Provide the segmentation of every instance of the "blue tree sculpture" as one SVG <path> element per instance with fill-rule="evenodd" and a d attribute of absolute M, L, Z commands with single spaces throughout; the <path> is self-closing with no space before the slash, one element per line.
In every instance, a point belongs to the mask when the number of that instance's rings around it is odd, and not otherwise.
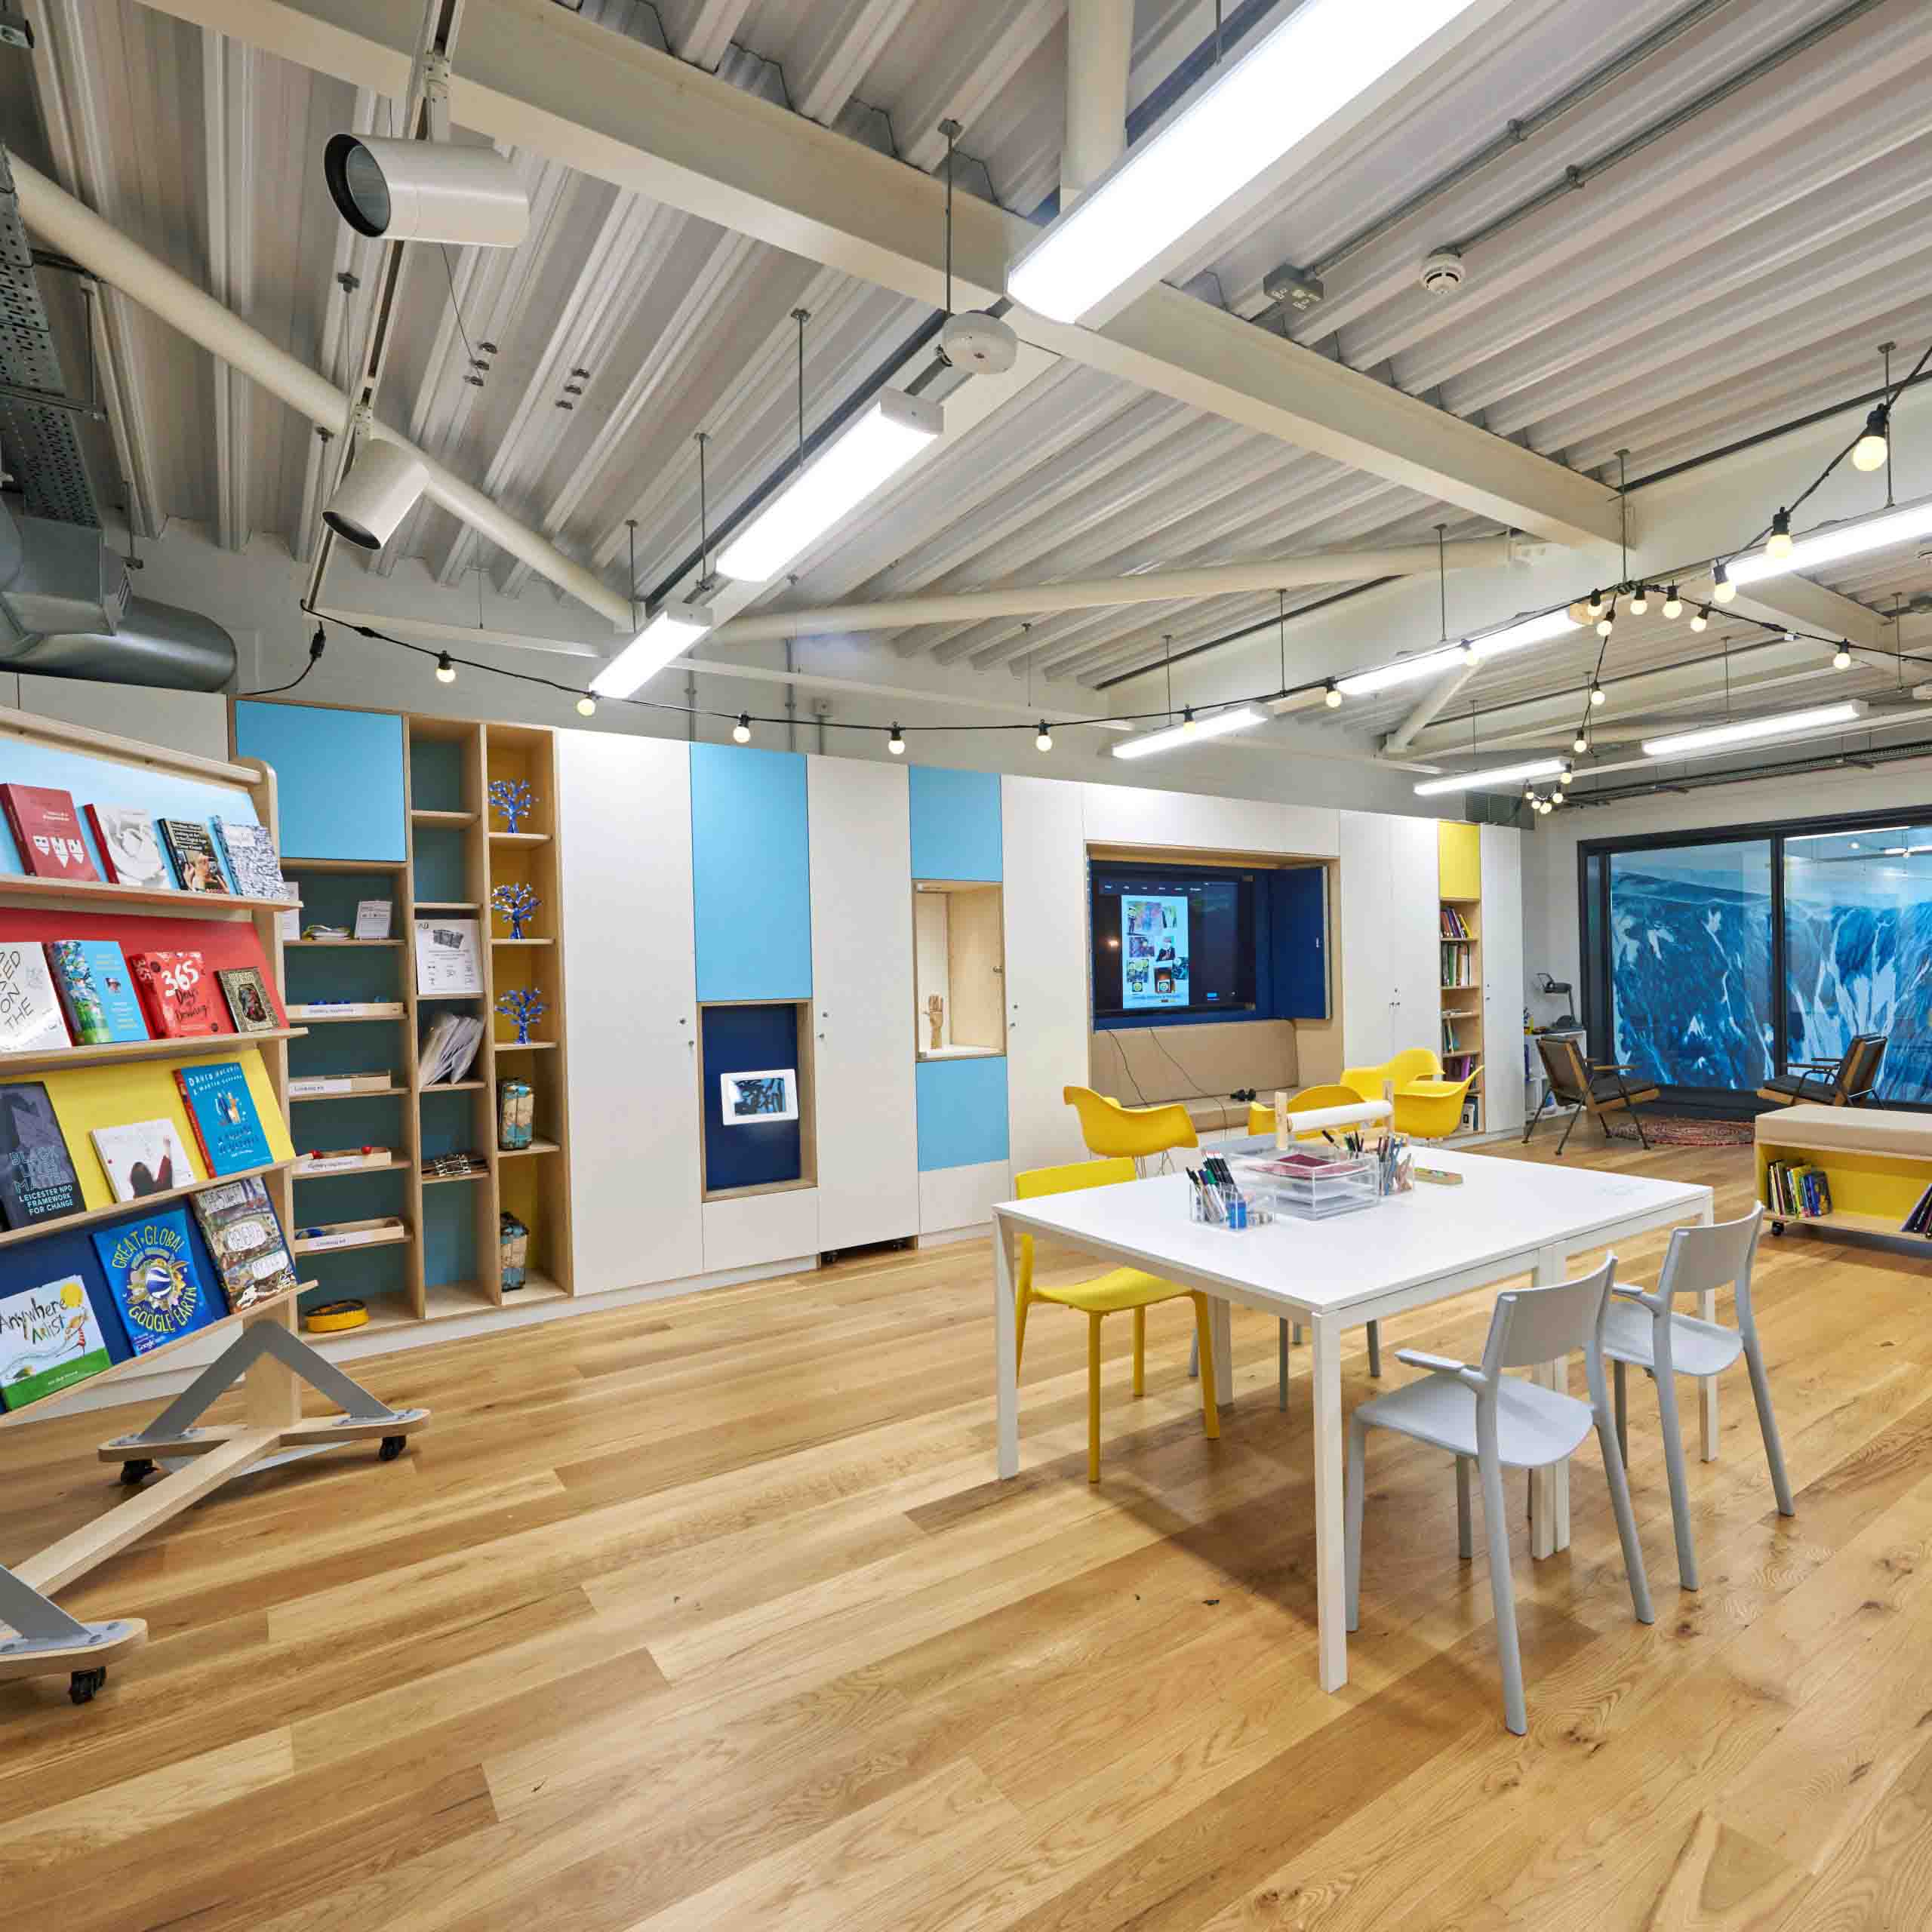
<path fill-rule="evenodd" d="M 506 820 L 506 830 L 513 834 L 521 830 L 521 821 L 533 811 L 535 800 L 529 785 L 523 780 L 499 780 L 491 782 L 488 789 L 491 802 Z"/>
<path fill-rule="evenodd" d="M 525 928 L 543 901 L 528 884 L 518 883 L 500 885 L 492 890 L 491 903 L 495 910 L 508 921 L 510 929 L 509 937 L 519 940 L 525 937 Z"/>
<path fill-rule="evenodd" d="M 494 1011 L 500 1015 L 512 1020 L 518 1028 L 516 1044 L 528 1044 L 531 1028 L 547 1011 L 547 1004 L 539 990 L 533 987 L 507 990 L 497 998 Z"/>

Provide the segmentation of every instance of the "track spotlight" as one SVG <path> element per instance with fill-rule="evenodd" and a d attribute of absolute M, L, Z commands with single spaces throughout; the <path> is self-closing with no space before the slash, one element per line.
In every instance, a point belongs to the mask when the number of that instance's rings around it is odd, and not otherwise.
<path fill-rule="evenodd" d="M 1648 607 L 1648 587 L 1640 583 L 1633 587 L 1628 606 L 1631 614 L 1634 616 L 1641 616 L 1645 614 Z"/>
<path fill-rule="evenodd" d="M 1832 660 L 1833 669 L 1841 671 L 1852 667 L 1853 658 L 1847 642 L 1841 641 L 1835 651 Z"/>
<path fill-rule="evenodd" d="M 414 455 L 395 444 L 380 438 L 365 437 L 358 445 L 352 467 L 337 488 L 323 513 L 325 523 L 337 535 L 358 547 L 373 551 L 383 547 L 419 499 L 427 475 L 423 466 Z"/>
<path fill-rule="evenodd" d="M 732 734 L 734 741 L 741 745 L 749 743 L 752 736 L 749 714 L 741 712 L 734 726 Z"/>
<path fill-rule="evenodd" d="M 1790 512 L 1787 508 L 1780 508 L 1773 517 L 1770 534 L 1765 545 L 1765 554 L 1770 558 L 1782 558 L 1789 555 L 1793 548 L 1790 526 Z"/>
<path fill-rule="evenodd" d="M 1731 581 L 1724 562 L 1718 561 L 1713 565 L 1713 600 L 1719 605 L 1727 605 L 1734 601 L 1737 594 L 1736 585 Z"/>
<path fill-rule="evenodd" d="M 1709 617 L 1709 607 L 1700 607 L 1690 619 L 1689 627 L 1694 632 L 1701 632 L 1707 628 Z"/>
<path fill-rule="evenodd" d="M 1672 584 L 1668 589 L 1663 606 L 1663 614 L 1668 619 L 1674 620 L 1681 615 L 1684 606 L 1676 585 Z"/>
<path fill-rule="evenodd" d="M 1884 466 L 1889 454 L 1889 408 L 1882 402 L 1869 413 L 1864 432 L 1852 451 L 1853 466 L 1862 472 L 1872 472 Z"/>
<path fill-rule="evenodd" d="M 896 721 L 891 727 L 888 740 L 888 750 L 894 756 L 903 756 L 906 749 L 906 742 L 900 727 Z"/>
<path fill-rule="evenodd" d="M 1589 703 L 1593 707 L 1601 707 L 1607 702 L 1607 694 L 1600 684 L 1593 683 L 1589 693 Z"/>
<path fill-rule="evenodd" d="M 512 164 L 490 146 L 460 146 L 443 140 L 423 140 L 363 137 L 346 133 L 332 135 L 325 148 L 324 167 L 328 190 L 343 219 L 360 235 L 372 238 L 494 248 L 515 248 L 525 238 L 529 223 L 528 198 Z"/>
<path fill-rule="evenodd" d="M 1331 679 L 1324 686 L 1324 703 L 1326 708 L 1331 709 L 1340 708 L 1343 702 L 1343 694 L 1335 682 Z"/>
<path fill-rule="evenodd" d="M 457 670 L 450 654 L 446 651 L 438 654 L 435 674 L 438 681 L 446 685 L 454 684 L 457 678 Z"/>
<path fill-rule="evenodd" d="M 1043 752 L 1050 752 L 1053 747 L 1053 738 L 1047 721 L 1043 719 L 1040 721 L 1035 741 L 1037 749 Z"/>
<path fill-rule="evenodd" d="M 597 709 L 597 702 L 595 697 L 587 694 L 577 699 L 575 708 L 580 715 L 586 718 L 594 716 Z"/>
<path fill-rule="evenodd" d="M 1573 749 L 1577 755 L 1580 755 L 1586 754 L 1589 749 L 1589 741 L 1586 733 L 1580 729 L 1573 741 Z"/>

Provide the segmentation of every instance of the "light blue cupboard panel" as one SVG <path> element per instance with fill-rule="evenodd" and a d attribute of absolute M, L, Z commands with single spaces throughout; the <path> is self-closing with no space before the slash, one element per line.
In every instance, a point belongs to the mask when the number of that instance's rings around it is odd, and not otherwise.
<path fill-rule="evenodd" d="M 396 715 L 302 706 L 239 703 L 235 706 L 235 741 L 238 756 L 265 760 L 276 773 L 281 852 L 292 857 L 399 862 L 405 857 L 404 720 Z"/>
<path fill-rule="evenodd" d="M 701 743 L 691 746 L 691 844 L 697 998 L 703 1002 L 810 998 L 813 986 L 806 761 L 804 755 Z"/>
<path fill-rule="evenodd" d="M 921 1172 L 1007 1161 L 1009 1146 L 1007 1061 L 1003 1056 L 922 1061 L 917 1066 L 918 1168 Z"/>
<path fill-rule="evenodd" d="M 912 872 L 915 879 L 1000 881 L 1002 878 L 1001 796 L 999 775 L 915 765 L 908 773 L 910 786 Z"/>

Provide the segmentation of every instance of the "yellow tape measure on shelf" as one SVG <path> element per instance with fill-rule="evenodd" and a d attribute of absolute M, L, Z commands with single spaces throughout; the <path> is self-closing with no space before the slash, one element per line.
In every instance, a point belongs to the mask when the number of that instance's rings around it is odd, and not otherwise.
<path fill-rule="evenodd" d="M 345 1300 L 318 1304 L 303 1313 L 302 1327 L 309 1332 L 328 1333 L 346 1331 L 364 1325 L 368 1321 L 368 1311 L 364 1302 L 355 1300 Z"/>

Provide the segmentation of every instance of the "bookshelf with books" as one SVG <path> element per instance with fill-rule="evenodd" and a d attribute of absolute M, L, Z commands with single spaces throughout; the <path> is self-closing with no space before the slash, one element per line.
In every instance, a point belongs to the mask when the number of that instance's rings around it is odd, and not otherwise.
<path fill-rule="evenodd" d="M 91 1700 L 111 1663 L 145 1638 L 138 1620 L 82 1622 L 52 1601 L 57 1592 L 234 1477 L 287 1455 L 375 1436 L 395 1455 L 426 1412 L 392 1409 L 333 1371 L 294 1333 L 301 1271 L 289 1238 L 295 1146 L 288 1127 L 289 1052 L 310 1036 L 285 1011 L 275 773 L 262 764 L 210 760 L 13 711 L 0 715 L 0 1221 L 7 1260 L 0 1288 L 0 1428 L 35 1421 L 68 1401 L 186 1366 L 201 1371 L 192 1388 L 148 1425 L 101 1447 L 139 1495 L 0 1575 L 0 1679 L 67 1673 L 75 1703 Z M 239 1423 L 197 1430 L 196 1420 L 230 1387 L 240 1389 Z M 355 1412 L 303 1420 L 304 1382 Z M 149 1482 L 165 1457 L 173 1473 Z"/>
<path fill-rule="evenodd" d="M 1792 1226 L 1921 1244 L 1932 1239 L 1932 1137 L 1925 1134 L 1923 1115 L 1876 1107 L 1843 1109 L 1804 1105 L 1761 1114 L 1755 1124 L 1757 1192 L 1775 1236 Z"/>
<path fill-rule="evenodd" d="M 1446 820 L 1438 828 L 1439 901 L 1438 912 L 1441 1038 L 1439 1052 L 1446 1078 L 1457 1081 L 1475 1072 L 1464 1116 L 1465 1131 L 1479 1130 L 1483 1121 L 1481 1069 L 1484 1062 L 1481 900 L 1479 828 Z"/>

